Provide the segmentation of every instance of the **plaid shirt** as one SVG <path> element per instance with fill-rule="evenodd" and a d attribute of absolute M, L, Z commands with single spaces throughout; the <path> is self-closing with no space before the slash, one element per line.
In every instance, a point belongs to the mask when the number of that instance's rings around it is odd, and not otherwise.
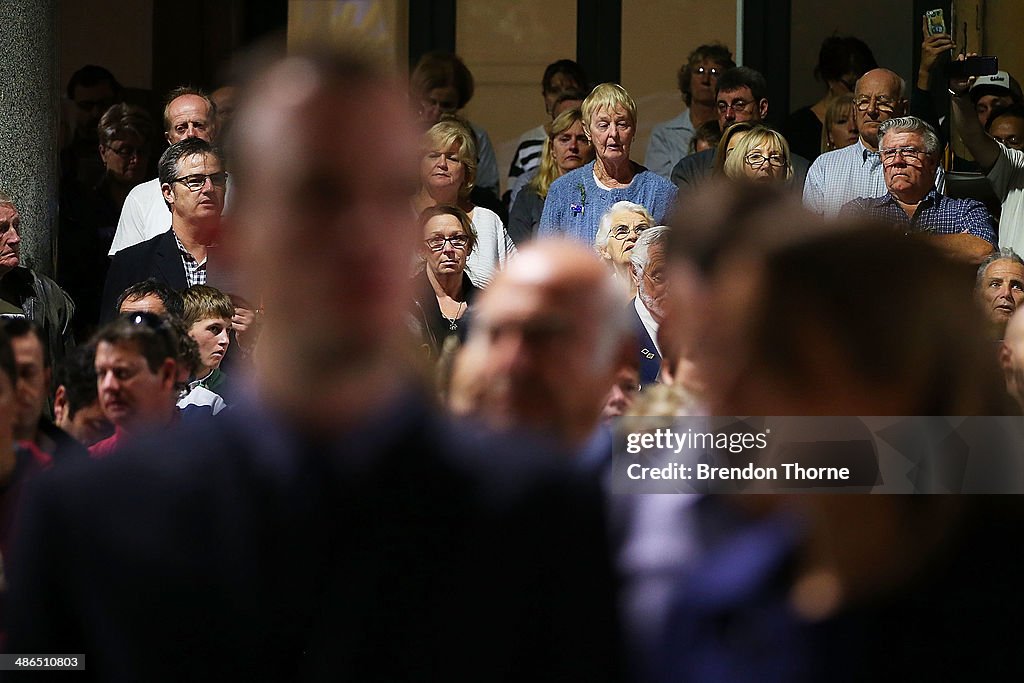
<path fill-rule="evenodd" d="M 913 216 L 908 216 L 890 192 L 881 197 L 853 199 L 842 208 L 841 215 L 852 214 L 868 216 L 903 228 L 907 234 L 921 232 L 940 234 L 969 234 L 987 241 L 996 249 L 997 240 L 995 223 L 993 217 L 984 204 L 978 200 L 950 198 L 940 194 L 933 188 L 921 201 Z"/>
<path fill-rule="evenodd" d="M 888 192 L 879 153 L 868 150 L 859 139 L 853 145 L 820 155 L 812 164 L 807 174 L 803 194 L 803 201 L 807 209 L 815 213 L 831 218 L 837 215 L 845 204 L 854 199 L 878 197 Z M 941 193 L 944 186 L 944 174 L 940 167 L 936 174 L 935 185 Z"/>
<path fill-rule="evenodd" d="M 179 239 L 176 233 L 174 233 L 175 239 L 184 268 L 187 282 L 189 286 L 206 284 L 206 258 L 201 262 L 197 261 L 185 247 Z"/>

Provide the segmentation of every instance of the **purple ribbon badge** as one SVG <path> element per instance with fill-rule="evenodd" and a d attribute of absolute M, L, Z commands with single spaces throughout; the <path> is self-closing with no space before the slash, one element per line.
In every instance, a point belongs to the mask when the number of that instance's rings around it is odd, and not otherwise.
<path fill-rule="evenodd" d="M 584 209 L 583 205 L 579 203 L 574 203 L 570 205 L 571 214 L 576 215 L 581 215 Z"/>

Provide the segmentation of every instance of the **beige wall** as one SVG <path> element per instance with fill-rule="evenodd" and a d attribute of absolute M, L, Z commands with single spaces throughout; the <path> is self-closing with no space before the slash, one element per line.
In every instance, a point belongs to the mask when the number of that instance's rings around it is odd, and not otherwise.
<path fill-rule="evenodd" d="M 393 56 L 396 65 L 406 66 L 408 59 L 408 25 L 407 2 L 403 0 L 289 0 L 287 35 L 289 46 L 305 39 L 316 38 L 327 35 L 343 39 L 347 35 L 357 35 L 377 40 Z"/>
<path fill-rule="evenodd" d="M 108 68 L 124 86 L 147 89 L 151 87 L 152 65 L 152 42 L 153 0 L 64 0 L 59 3 L 60 42 L 59 69 L 62 92 L 72 73 L 86 64 L 96 64 Z"/>
<path fill-rule="evenodd" d="M 735 55 L 736 3 L 725 0 L 710 2 L 699 0 L 663 0 L 655 2 L 644 0 L 622 0 L 622 39 L 621 82 L 638 104 L 638 129 L 631 156 L 635 161 L 642 162 L 652 126 L 679 114 L 685 107 L 677 87 L 676 73 L 690 52 L 701 43 L 719 42 L 729 47 Z"/>
<path fill-rule="evenodd" d="M 563 58 L 576 59 L 576 0 L 464 0 L 457 4 L 457 51 L 474 75 L 475 95 L 463 113 L 473 122 L 486 129 L 495 147 L 503 187 L 518 137 L 527 130 L 545 122 L 546 118 L 540 83 L 546 65 Z"/>
<path fill-rule="evenodd" d="M 1005 70 L 1020 82 L 1024 83 L 1024 45 L 1021 41 L 1021 32 L 1024 27 L 1024 4 L 1018 0 L 990 0 L 983 3 L 983 23 L 984 27 L 981 52 L 987 55 L 993 55 L 999 58 L 1000 69 Z"/>
<path fill-rule="evenodd" d="M 576 4 L 573 0 L 495 0 L 485 3 L 469 0 L 457 4 L 457 49 L 475 76 L 477 93 L 465 112 L 468 117 L 488 130 L 498 154 L 499 169 L 504 180 L 519 134 L 545 121 L 539 82 L 545 65 L 560 58 L 575 58 Z M 632 155 L 635 160 L 642 161 L 652 125 L 675 116 L 684 108 L 676 84 L 675 74 L 689 52 L 700 43 L 718 40 L 731 47 L 735 43 L 736 3 L 727 1 L 709 2 L 698 0 L 623 0 L 621 81 L 638 102 L 639 124 Z"/>

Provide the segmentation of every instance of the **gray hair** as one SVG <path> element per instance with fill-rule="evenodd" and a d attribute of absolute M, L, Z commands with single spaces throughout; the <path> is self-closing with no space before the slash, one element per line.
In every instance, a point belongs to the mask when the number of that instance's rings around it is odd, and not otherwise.
<path fill-rule="evenodd" d="M 630 254 L 630 262 L 635 271 L 639 274 L 644 272 L 649 262 L 649 251 L 651 246 L 657 244 L 667 247 L 668 237 L 671 230 L 668 226 L 657 226 L 643 232 L 638 239 L 633 249 Z"/>
<path fill-rule="evenodd" d="M 648 221 L 649 226 L 653 226 L 654 220 L 649 211 L 642 205 L 627 201 L 619 201 L 612 205 L 602 216 L 599 223 L 599 228 L 595 238 L 595 247 L 600 250 L 607 246 L 613 224 L 612 217 L 616 212 L 629 212 L 643 217 Z"/>
<path fill-rule="evenodd" d="M 12 197 L 9 193 L 2 189 L 0 189 L 0 205 L 9 205 L 14 206 L 14 202 Z"/>
<path fill-rule="evenodd" d="M 926 153 L 933 157 L 938 154 L 941 147 L 939 139 L 933 127 L 925 121 L 917 117 L 907 116 L 891 118 L 881 123 L 878 134 L 879 147 L 881 147 L 883 139 L 888 132 L 909 132 L 919 134 L 923 139 Z"/>
<path fill-rule="evenodd" d="M 993 250 L 984 260 L 979 266 L 977 271 L 975 287 L 977 289 L 981 286 L 987 269 L 993 262 L 1001 260 L 1006 260 L 1024 266 L 1024 260 L 1011 247 L 1003 247 L 997 250 Z"/>
<path fill-rule="evenodd" d="M 172 183 L 178 173 L 178 165 L 182 158 L 195 155 L 213 156 L 224 165 L 224 156 L 218 147 L 214 146 L 200 138 L 186 138 L 168 147 L 160 157 L 158 165 L 158 175 L 161 185 Z M 171 210 L 171 204 L 164 200 L 169 210 Z"/>

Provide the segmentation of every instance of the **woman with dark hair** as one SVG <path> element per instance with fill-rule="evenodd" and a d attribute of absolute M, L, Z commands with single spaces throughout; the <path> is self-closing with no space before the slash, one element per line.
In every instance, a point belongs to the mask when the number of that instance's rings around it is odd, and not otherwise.
<path fill-rule="evenodd" d="M 103 286 L 110 260 L 107 255 L 112 243 L 123 204 L 130 190 L 149 176 L 150 142 L 154 134 L 154 124 L 148 113 L 136 106 L 120 103 L 112 106 L 103 114 L 97 127 L 98 139 L 98 153 L 103 165 L 103 173 L 91 187 L 71 181 L 61 191 L 60 228 L 58 244 L 58 281 L 76 303 L 75 332 L 79 340 L 87 337 L 99 318 L 99 309 Z"/>
<path fill-rule="evenodd" d="M 421 344 L 430 359 L 438 359 L 448 337 L 455 336 L 462 340 L 466 330 L 465 317 L 478 290 L 470 280 L 465 271 L 466 262 L 476 243 L 476 235 L 469 217 L 462 209 L 450 204 L 426 207 L 420 215 L 419 222 L 424 237 L 419 253 L 424 263 L 423 271 L 415 276 L 418 283 L 414 313 L 415 325 Z"/>
<path fill-rule="evenodd" d="M 832 99 L 841 95 L 853 92 L 857 81 L 867 71 L 877 68 L 877 64 L 869 47 L 860 39 L 850 36 L 831 35 L 823 41 L 819 54 L 818 63 L 814 70 L 814 78 L 824 82 L 827 91 L 815 104 L 795 110 L 788 118 L 782 128 L 782 133 L 789 142 L 793 153 L 812 161 L 820 154 L 823 125 L 827 108 Z"/>
<path fill-rule="evenodd" d="M 422 56 L 410 75 L 410 95 L 415 115 L 424 130 L 438 123 L 444 114 L 456 114 L 465 107 L 472 98 L 475 86 L 471 72 L 457 55 L 443 52 L 428 52 Z M 477 171 L 476 187 L 478 192 L 483 191 L 493 194 L 493 201 L 482 200 L 477 196 L 477 201 L 493 209 L 500 206 L 499 179 L 496 156 L 493 146 L 485 130 L 477 125 L 469 123 L 475 140 L 477 153 L 476 163 Z"/>
<path fill-rule="evenodd" d="M 583 130 L 582 115 L 580 109 L 572 109 L 562 113 L 546 126 L 547 136 L 543 145 L 539 172 L 517 196 L 510 211 L 508 233 L 518 247 L 535 235 L 543 210 L 544 202 L 552 182 L 566 173 L 588 163 L 593 157 L 593 147 Z"/>

